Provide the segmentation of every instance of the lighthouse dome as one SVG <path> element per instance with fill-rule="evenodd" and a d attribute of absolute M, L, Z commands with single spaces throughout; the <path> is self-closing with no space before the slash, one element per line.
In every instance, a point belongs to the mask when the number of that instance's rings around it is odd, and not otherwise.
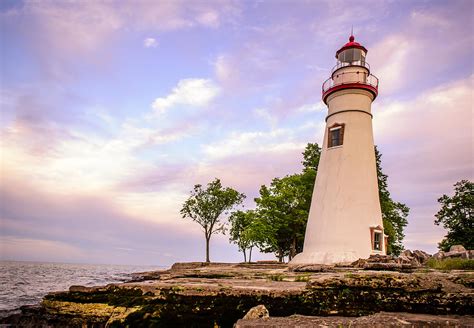
<path fill-rule="evenodd" d="M 345 62 L 364 61 L 367 53 L 367 49 L 359 43 L 355 41 L 355 38 L 352 34 L 349 38 L 349 41 L 336 52 L 336 57 L 339 62 Z"/>

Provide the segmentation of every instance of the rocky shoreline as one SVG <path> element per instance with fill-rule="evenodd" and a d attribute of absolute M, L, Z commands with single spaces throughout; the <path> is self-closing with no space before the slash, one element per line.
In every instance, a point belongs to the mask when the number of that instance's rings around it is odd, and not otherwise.
<path fill-rule="evenodd" d="M 70 291 L 47 294 L 40 306 L 22 308 L 20 312 L 3 319 L 0 323 L 13 326 L 26 327 L 230 327 L 249 327 L 253 324 L 262 327 L 288 326 L 288 320 L 296 322 L 307 322 L 308 328 L 318 321 L 331 323 L 329 326 L 349 326 L 368 324 L 369 320 L 379 320 L 382 312 L 388 321 L 391 317 L 395 325 L 403 321 L 410 323 L 410 315 L 423 313 L 425 319 L 416 318 L 415 322 L 432 322 L 435 327 L 437 320 L 457 326 L 473 326 L 474 271 L 459 271 L 443 272 L 424 268 L 410 269 L 411 273 L 347 267 L 300 268 L 296 272 L 284 264 L 272 263 L 239 264 L 198 262 L 194 263 L 177 263 L 167 270 L 135 274 L 133 281 L 99 287 L 71 286 Z M 264 305 L 270 313 L 270 318 L 240 320 L 253 306 Z"/>

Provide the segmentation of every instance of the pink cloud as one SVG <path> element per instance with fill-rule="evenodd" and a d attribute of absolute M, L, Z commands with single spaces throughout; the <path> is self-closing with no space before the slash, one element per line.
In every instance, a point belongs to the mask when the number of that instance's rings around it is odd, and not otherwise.
<path fill-rule="evenodd" d="M 411 209 L 407 231 L 407 247 L 412 248 L 424 246 L 426 251 L 435 252 L 437 244 L 430 241 L 437 238 L 438 243 L 444 234 L 443 230 L 433 225 L 434 215 L 440 209 L 437 200 L 442 194 L 451 194 L 454 183 L 462 179 L 474 179 L 472 101 L 472 89 L 473 77 L 471 77 L 442 85 L 422 93 L 414 100 L 374 103 L 374 119 L 375 139 L 383 154 L 383 169 L 389 176 L 389 186 L 395 199 L 408 204 Z"/>

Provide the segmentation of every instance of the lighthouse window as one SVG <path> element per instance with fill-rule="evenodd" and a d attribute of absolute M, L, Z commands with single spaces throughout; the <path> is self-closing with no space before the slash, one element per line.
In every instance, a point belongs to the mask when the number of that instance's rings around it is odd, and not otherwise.
<path fill-rule="evenodd" d="M 382 233 L 378 232 L 374 232 L 373 247 L 374 250 L 382 250 L 381 246 L 382 238 Z"/>
<path fill-rule="evenodd" d="M 335 124 L 335 125 L 329 128 L 328 139 L 328 148 L 337 146 L 341 146 L 343 143 L 343 139 L 344 125 L 339 124 Z"/>

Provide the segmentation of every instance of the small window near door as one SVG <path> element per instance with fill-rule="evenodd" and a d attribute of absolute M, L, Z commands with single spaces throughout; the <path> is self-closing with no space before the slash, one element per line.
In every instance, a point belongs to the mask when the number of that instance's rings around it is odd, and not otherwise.
<path fill-rule="evenodd" d="M 344 128 L 344 124 L 337 124 L 338 123 L 335 124 L 329 128 L 328 135 L 328 148 L 339 146 L 343 145 Z"/>
<path fill-rule="evenodd" d="M 374 251 L 375 250 L 381 251 L 382 249 L 382 233 L 378 232 L 374 232 L 373 247 Z"/>

